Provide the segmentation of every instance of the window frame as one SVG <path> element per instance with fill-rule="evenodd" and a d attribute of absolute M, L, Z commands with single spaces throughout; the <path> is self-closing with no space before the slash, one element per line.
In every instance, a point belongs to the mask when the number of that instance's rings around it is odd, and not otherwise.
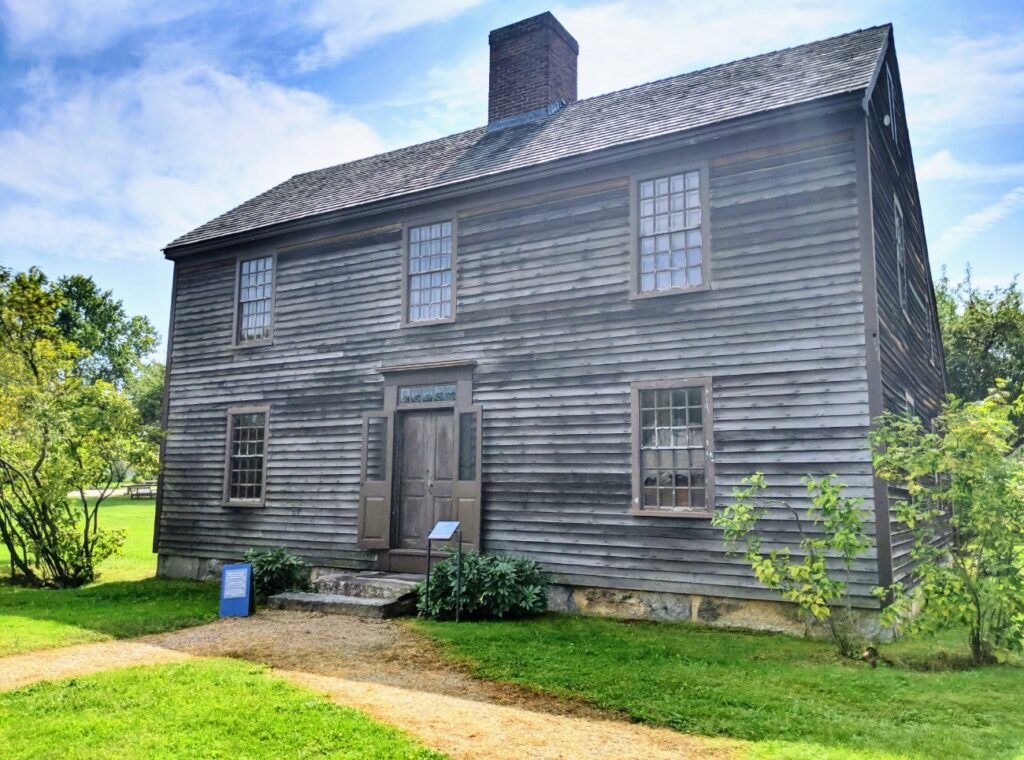
<path fill-rule="evenodd" d="M 710 267 L 712 244 L 710 221 L 709 163 L 707 159 L 671 165 L 670 167 L 630 175 L 629 251 L 630 255 L 630 271 L 629 282 L 631 299 L 642 299 L 662 297 L 710 290 Z M 702 245 L 701 277 L 703 281 L 698 285 L 691 285 L 647 292 L 641 290 L 640 268 L 641 264 L 640 243 L 640 209 L 639 184 L 644 181 L 694 171 L 699 172 L 701 213 L 701 222 L 700 226 Z"/>
<path fill-rule="evenodd" d="M 634 382 L 630 384 L 632 494 L 629 512 L 631 516 L 709 519 L 714 516 L 716 505 L 714 446 L 713 378 L 708 375 L 681 378 Z M 705 508 L 701 510 L 694 509 L 686 510 L 659 508 L 646 508 L 642 506 L 642 473 L 641 458 L 642 446 L 640 405 L 639 401 L 640 391 L 655 389 L 677 389 L 700 387 L 703 392 L 703 418 L 705 461 Z"/>
<path fill-rule="evenodd" d="M 233 321 L 233 347 L 243 349 L 273 345 L 275 339 L 278 265 L 278 256 L 276 251 L 254 254 L 240 255 L 236 257 L 235 266 Z M 270 258 L 272 269 L 271 274 L 270 333 L 269 337 L 257 340 L 245 341 L 240 340 L 241 334 L 240 318 L 241 314 L 241 272 L 243 263 L 264 258 Z"/>
<path fill-rule="evenodd" d="M 223 477 L 222 506 L 233 508 L 255 508 L 262 507 L 266 504 L 267 474 L 269 458 L 269 435 L 271 419 L 270 404 L 252 404 L 250 405 L 238 405 L 227 407 L 226 416 L 225 454 Z M 263 457 L 261 477 L 261 495 L 259 499 L 232 499 L 230 495 L 231 453 L 233 418 L 238 415 L 260 413 L 265 415 L 263 434 Z"/>
<path fill-rule="evenodd" d="M 907 250 L 906 219 L 901 205 L 898 198 L 894 194 L 894 243 L 896 259 L 896 267 L 898 298 L 900 307 L 907 322 L 911 320 L 910 314 L 909 265 L 909 259 Z"/>
<path fill-rule="evenodd" d="M 418 217 L 403 222 L 401 233 L 401 316 L 400 325 L 403 328 L 455 323 L 457 316 L 458 290 L 458 215 L 454 212 L 440 212 L 427 216 Z M 452 295 L 450 316 L 441 318 L 418 320 L 409 320 L 410 296 L 410 229 L 446 222 L 451 222 L 451 287 Z"/>

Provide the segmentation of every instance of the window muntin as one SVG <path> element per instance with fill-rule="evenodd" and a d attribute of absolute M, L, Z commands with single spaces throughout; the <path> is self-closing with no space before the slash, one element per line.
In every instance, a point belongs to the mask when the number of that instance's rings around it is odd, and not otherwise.
<path fill-rule="evenodd" d="M 452 318 L 453 297 L 452 222 L 438 222 L 410 228 L 408 238 L 408 295 L 407 318 L 409 322 L 444 320 Z"/>
<path fill-rule="evenodd" d="M 228 480 L 227 497 L 229 501 L 259 502 L 263 499 L 267 411 L 248 411 L 230 414 L 230 434 L 228 458 Z"/>
<path fill-rule="evenodd" d="M 903 212 L 897 198 L 894 202 L 894 222 L 896 253 L 897 276 L 900 306 L 905 315 L 909 318 L 909 303 L 905 227 Z"/>
<path fill-rule="evenodd" d="M 272 256 L 242 260 L 239 269 L 239 291 L 237 337 L 239 343 L 268 340 L 272 337 L 273 276 L 274 260 Z"/>
<path fill-rule="evenodd" d="M 701 171 L 692 170 L 666 176 L 642 180 L 638 184 L 639 206 L 638 212 L 639 262 L 639 292 L 644 293 L 657 292 L 703 285 L 704 242 L 702 228 L 703 210 L 702 206 Z"/>
<path fill-rule="evenodd" d="M 708 487 L 708 467 L 705 402 L 706 385 L 681 385 L 664 388 L 642 388 L 638 390 L 639 436 L 639 509 L 655 511 L 705 511 L 709 510 Z"/>
<path fill-rule="evenodd" d="M 399 404 L 431 403 L 436 402 L 454 402 L 456 398 L 456 383 L 438 383 L 409 386 L 400 386 L 398 392 Z"/>

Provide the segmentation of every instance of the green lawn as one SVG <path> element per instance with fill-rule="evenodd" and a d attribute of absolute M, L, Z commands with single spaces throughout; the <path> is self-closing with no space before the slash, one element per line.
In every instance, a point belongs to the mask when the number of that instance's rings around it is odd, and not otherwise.
<path fill-rule="evenodd" d="M 79 589 L 61 590 L 24 588 L 0 583 L 0 656 L 32 650 L 114 638 L 125 638 L 195 625 L 215 619 L 217 615 L 218 593 L 216 584 L 153 578 L 157 561 L 151 547 L 154 507 L 153 500 L 131 500 L 121 497 L 107 501 L 101 506 L 100 523 L 102 527 L 126 529 L 127 535 L 123 555 L 108 560 L 98 568 L 98 582 Z M 0 554 L 0 569 L 7 564 L 6 554 Z"/>
<path fill-rule="evenodd" d="M 942 672 L 881 666 L 875 671 L 865 665 L 837 660 L 828 644 L 787 636 L 714 630 L 688 624 L 631 623 L 574 616 L 547 616 L 530 621 L 498 623 L 414 623 L 417 628 L 441 642 L 446 653 L 466 661 L 481 677 L 510 682 L 555 695 L 581 697 L 605 708 L 621 711 L 640 721 L 669 726 L 684 732 L 750 740 L 752 756 L 783 758 L 1011 758 L 1024 756 L 1024 668 L 1015 665 Z M 924 647 L 911 641 L 886 650 L 915 660 Z"/>
<path fill-rule="evenodd" d="M 267 674 L 262 668 L 239 661 L 205 660 L 198 662 L 114 671 L 86 677 L 43 683 L 0 694 L 0 743 L 4 758 L 140 758 L 442 758 L 400 732 L 377 723 L 357 711 L 334 705 L 313 694 Z"/>

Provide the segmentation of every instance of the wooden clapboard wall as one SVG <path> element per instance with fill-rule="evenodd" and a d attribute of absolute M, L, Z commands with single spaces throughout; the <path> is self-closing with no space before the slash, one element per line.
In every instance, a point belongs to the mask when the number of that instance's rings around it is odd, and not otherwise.
<path fill-rule="evenodd" d="M 486 550 L 528 555 L 544 563 L 562 583 L 769 599 L 739 559 L 729 558 L 708 519 L 630 517 L 630 382 L 712 375 L 718 503 L 725 501 L 743 476 L 765 471 L 774 496 L 806 509 L 802 475 L 836 473 L 872 512 L 873 481 L 866 438 L 869 421 L 860 213 L 855 135 L 864 113 L 853 110 L 779 128 L 737 135 L 431 205 L 179 259 L 159 551 L 169 555 L 233 558 L 250 546 L 286 546 L 320 565 L 366 569 L 374 560 L 355 546 L 362 413 L 381 406 L 379 366 L 454 359 L 477 360 L 473 400 L 483 406 L 483 540 Z M 711 290 L 649 299 L 629 298 L 629 189 L 632 173 L 689 166 L 708 161 L 711 205 Z M 458 215 L 458 319 L 454 324 L 400 328 L 401 221 Z M 225 410 L 232 404 L 260 402 L 271 405 L 266 506 L 258 509 L 223 509 Z M 252 349 L 232 348 L 235 257 L 278 253 L 274 346 Z M 849 579 L 862 605 L 876 604 L 869 591 L 879 580 L 873 551 L 855 566 Z M 767 520 L 768 548 L 796 545 L 798 527 L 781 506 Z"/>
<path fill-rule="evenodd" d="M 905 409 L 907 392 L 913 398 L 917 412 L 927 424 L 939 410 L 945 394 L 945 371 L 927 246 L 895 51 L 890 44 L 871 100 L 868 122 L 877 285 L 878 338 L 883 408 L 898 413 Z M 903 580 L 911 566 L 912 537 L 894 518 L 894 502 L 904 494 L 890 489 L 890 508 L 893 580 Z M 898 197 L 904 219 L 909 303 L 906 315 L 900 303 L 897 267 L 895 228 L 895 201 Z M 887 67 L 894 87 L 894 113 L 890 115 Z M 891 128 L 882 121 L 887 113 L 895 124 L 896 140 Z M 935 352 L 930 344 L 934 332 L 937 343 Z"/>

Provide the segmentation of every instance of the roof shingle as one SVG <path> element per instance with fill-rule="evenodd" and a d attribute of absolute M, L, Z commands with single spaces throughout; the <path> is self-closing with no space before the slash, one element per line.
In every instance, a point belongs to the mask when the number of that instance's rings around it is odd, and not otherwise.
<path fill-rule="evenodd" d="M 171 242 L 168 248 L 193 244 L 487 176 L 824 98 L 867 88 L 891 29 L 887 24 L 629 88 L 572 103 L 544 119 L 489 132 L 482 127 L 421 144 L 295 176 Z"/>

